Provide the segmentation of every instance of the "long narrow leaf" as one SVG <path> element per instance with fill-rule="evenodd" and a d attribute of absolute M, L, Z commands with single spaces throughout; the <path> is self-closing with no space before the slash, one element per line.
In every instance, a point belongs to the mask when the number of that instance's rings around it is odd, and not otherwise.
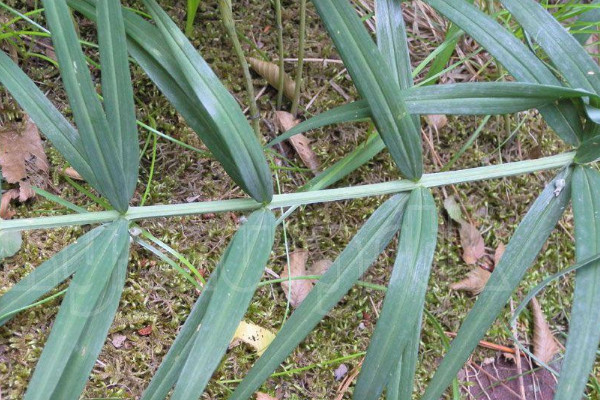
<path fill-rule="evenodd" d="M 51 29 L 53 43 L 59 63 L 61 75 L 86 154 L 85 159 L 92 168 L 98 179 L 96 189 L 107 198 L 113 207 L 120 212 L 126 212 L 130 198 L 125 189 L 126 185 L 124 175 L 122 155 L 119 151 L 114 134 L 111 130 L 96 92 L 73 25 L 68 7 L 65 0 L 43 0 L 47 20 Z"/>
<path fill-rule="evenodd" d="M 129 68 L 126 37 L 120 1 L 114 0 L 100 0 L 97 7 L 98 35 L 100 58 L 102 69 L 102 91 L 104 99 L 104 105 L 109 126 L 115 137 L 115 143 L 123 163 L 123 172 L 125 179 L 125 185 L 123 189 L 128 198 L 132 197 L 137 181 L 139 165 L 139 147 L 137 135 L 136 120 L 132 85 Z"/>
<path fill-rule="evenodd" d="M 256 363 L 233 394 L 230 400 L 237 400 L 248 399 L 261 384 L 310 332 L 327 313 L 330 309 L 334 307 L 386 247 L 393 237 L 400 226 L 408 195 L 400 194 L 391 198 L 378 208 L 318 282 L 302 303 L 295 311 L 280 331 L 275 339 Z"/>
<path fill-rule="evenodd" d="M 600 21 L 600 0 L 595 0 L 590 3 L 596 6 L 589 9 L 577 17 L 576 24 L 576 30 L 585 30 L 589 31 L 594 30 L 598 27 L 598 21 Z M 578 42 L 583 45 L 584 45 L 592 34 L 587 32 L 586 32 L 572 34 Z M 589 26 L 580 26 L 585 24 L 589 22 Z"/>
<path fill-rule="evenodd" d="M 185 80 L 191 88 L 201 106 L 204 115 L 200 117 L 211 127 L 211 135 L 205 135 L 203 139 L 212 152 L 217 148 L 226 157 L 222 157 L 223 166 L 236 182 L 249 194 L 256 200 L 260 202 L 269 202 L 272 197 L 273 191 L 270 171 L 261 147 L 252 129 L 244 117 L 238 104 L 220 82 L 218 78 L 176 25 L 154 0 L 145 0 L 145 4 L 156 22 L 164 40 L 168 45 L 171 55 L 179 64 Z"/>
<path fill-rule="evenodd" d="M 544 50 L 560 72 L 572 86 L 600 93 L 600 68 L 576 39 L 562 27 L 558 21 L 538 3 L 532 0 L 501 0 L 502 4 L 517 20 L 521 25 Z"/>
<path fill-rule="evenodd" d="M 442 361 L 426 390 L 422 400 L 437 400 L 444 392 L 484 335 L 502 310 L 529 267 L 533 262 L 566 208 L 570 197 L 572 171 L 568 168 L 559 174 L 554 180 L 550 182 L 534 203 L 518 227 L 510 241 L 502 258 L 492 274 L 485 288 L 478 298 L 475 304 L 463 323 L 447 354 Z"/>
<path fill-rule="evenodd" d="M 437 239 L 437 211 L 433 197 L 428 189 L 418 188 L 411 193 L 403 219 L 397 257 L 381 312 L 354 391 L 353 398 L 363 400 L 378 399 L 388 381 L 390 371 L 397 367 L 404 351 L 415 336 L 415 331 L 419 333 L 427 285 Z M 404 363 L 401 367 L 414 371 L 414 367 Z"/>
<path fill-rule="evenodd" d="M 402 92 L 408 113 L 415 114 L 479 115 L 489 115 L 513 113 L 535 108 L 542 108 L 556 101 L 581 98 L 599 100 L 598 96 L 591 92 L 559 86 L 544 85 L 532 83 L 504 82 L 465 83 L 438 85 L 412 88 Z M 359 121 L 371 117 L 369 105 L 365 100 L 359 100 L 326 111 L 299 124 L 287 131 L 270 142 L 269 146 L 276 144 L 296 134 L 336 123 Z"/>
<path fill-rule="evenodd" d="M 94 187 L 98 187 L 97 179 L 87 160 L 81 139 L 78 132 L 56 108 L 33 82 L 8 56 L 4 51 L 0 50 L 0 81 L 32 119 L 48 139 L 52 142 L 55 147 L 76 170 Z"/>
<path fill-rule="evenodd" d="M 592 162 L 599 158 L 600 158 L 600 135 L 596 135 L 584 141 L 580 146 L 576 154 L 575 161 L 579 163 L 587 163 Z"/>
<path fill-rule="evenodd" d="M 15 285 L 7 292 L 0 297 L 0 327 L 14 316 L 16 311 L 33 303 L 65 280 L 84 265 L 95 245 L 96 238 L 104 233 L 106 228 L 103 225 L 89 232 L 42 264 Z"/>
<path fill-rule="evenodd" d="M 430 5 L 460 27 L 478 42 L 493 56 L 519 81 L 545 84 L 559 86 L 560 82 L 542 62 L 520 41 L 511 33 L 491 18 L 464 0 L 424 0 Z M 564 141 L 570 144 L 577 144 L 579 138 L 583 138 L 583 129 L 578 112 L 570 102 L 563 102 L 558 105 L 550 105 L 543 107 L 540 111 L 548 123 Z"/>
<path fill-rule="evenodd" d="M 121 218 L 110 225 L 100 234 L 95 239 L 92 246 L 87 249 L 86 257 L 81 268 L 76 272 L 68 290 L 25 395 L 25 400 L 50 399 L 78 399 L 85 386 L 88 377 L 103 344 L 117 308 L 125 280 L 125 275 L 129 253 L 129 244 L 128 221 Z"/>
<path fill-rule="evenodd" d="M 337 48 L 360 94 L 369 104 L 372 111 L 375 123 L 391 155 L 403 176 L 413 180 L 418 180 L 422 174 L 422 160 L 421 135 L 407 111 L 403 101 L 399 95 L 400 87 L 394 81 L 389 79 L 393 73 L 374 43 L 360 19 L 348 0 L 313 0 L 314 5 Z"/>
<path fill-rule="evenodd" d="M 579 399 L 583 397 L 586 384 L 597 353 L 589 350 L 597 349 L 600 342 L 600 316 L 597 312 L 600 308 L 600 261 L 577 271 L 575 289 L 565 356 L 562 366 L 558 385 L 554 399 L 559 400 Z M 573 178 L 572 200 L 575 225 L 576 255 L 579 262 L 600 253 L 600 175 L 597 170 L 587 167 L 578 166 L 575 170 Z"/>

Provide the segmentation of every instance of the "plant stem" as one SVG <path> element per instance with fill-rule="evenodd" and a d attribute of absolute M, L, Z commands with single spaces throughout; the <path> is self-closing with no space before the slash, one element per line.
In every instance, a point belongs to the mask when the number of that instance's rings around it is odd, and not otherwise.
<path fill-rule="evenodd" d="M 242 68 L 245 80 L 245 84 L 248 97 L 251 123 L 257 137 L 261 140 L 260 125 L 260 113 L 256 101 L 254 88 L 252 78 L 246 58 L 237 34 L 233 17 L 231 0 L 219 0 L 219 7 L 222 19 L 228 35 L 232 42 L 234 49 L 236 55 Z"/>
<path fill-rule="evenodd" d="M 296 70 L 295 83 L 295 88 L 294 95 L 291 108 L 291 113 L 295 116 L 297 115 L 299 103 L 302 84 L 303 64 L 304 64 L 305 44 L 306 18 L 306 0 L 300 0 L 300 20 L 299 33 L 298 56 L 298 61 Z"/>
<path fill-rule="evenodd" d="M 276 13 L 277 42 L 278 55 L 279 59 L 278 61 L 279 71 L 277 90 L 278 90 L 276 105 L 277 110 L 281 108 L 283 98 L 284 80 L 284 61 L 283 38 L 283 26 L 282 21 L 281 0 L 274 0 L 275 13 Z"/>
<path fill-rule="evenodd" d="M 454 171 L 425 174 L 419 182 L 401 180 L 343 188 L 331 189 L 275 195 L 271 203 L 265 206 L 271 209 L 360 198 L 365 197 L 386 195 L 413 190 L 419 186 L 434 187 L 499 178 L 545 170 L 561 168 L 571 164 L 575 155 L 574 151 L 537 159 Z M 254 210 L 264 206 L 251 199 L 233 199 L 206 202 L 136 207 L 131 207 L 123 217 L 132 221 L 150 218 L 171 217 L 209 213 Z M 102 211 L 79 214 L 0 221 L 0 232 L 7 231 L 41 229 L 73 225 L 81 225 L 111 222 L 121 216 L 117 211 Z"/>

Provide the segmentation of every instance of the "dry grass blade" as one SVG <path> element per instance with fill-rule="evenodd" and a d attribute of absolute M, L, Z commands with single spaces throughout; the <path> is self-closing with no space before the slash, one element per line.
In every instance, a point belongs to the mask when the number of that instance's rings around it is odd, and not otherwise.
<path fill-rule="evenodd" d="M 548 364 L 560 350 L 556 339 L 552 333 L 539 303 L 535 298 L 532 298 L 530 303 L 533 317 L 533 330 L 534 336 L 533 340 L 534 356 L 544 363 Z"/>

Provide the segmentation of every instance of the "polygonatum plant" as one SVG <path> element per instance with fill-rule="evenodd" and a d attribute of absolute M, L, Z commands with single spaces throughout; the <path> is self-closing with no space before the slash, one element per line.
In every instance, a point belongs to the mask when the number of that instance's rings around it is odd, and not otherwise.
<path fill-rule="evenodd" d="M 203 58 L 155 0 L 143 1 L 151 18 L 145 19 L 114 0 L 42 0 L 75 126 L 63 116 L 6 53 L 0 51 L 0 81 L 69 163 L 112 207 L 105 211 L 0 221 L 0 237 L 11 232 L 74 225 L 98 225 L 41 265 L 0 297 L 0 325 L 66 281 L 70 283 L 26 392 L 25 399 L 77 399 L 83 391 L 117 309 L 127 273 L 131 224 L 140 219 L 232 211 L 253 211 L 228 244 L 142 399 L 196 399 L 201 397 L 249 305 L 269 259 L 278 223 L 272 210 L 288 208 L 287 214 L 301 205 L 379 195 L 393 195 L 373 213 L 296 310 L 233 393 L 231 399 L 248 399 L 344 296 L 398 233 L 396 259 L 383 306 L 354 390 L 355 400 L 378 399 L 384 391 L 388 399 L 412 399 L 425 296 L 436 244 L 438 212 L 429 188 L 553 169 L 559 170 L 524 216 L 490 278 L 420 399 L 439 399 L 509 299 L 572 200 L 577 264 L 567 271 L 577 270 L 569 337 L 555 399 L 574 399 L 582 396 L 600 338 L 600 175 L 592 163 L 600 157 L 599 117 L 600 69 L 576 39 L 535 0 L 501 0 L 503 4 L 540 50 L 535 51 L 470 2 L 463 0 L 424 0 L 484 47 L 517 81 L 414 86 L 400 0 L 376 1 L 377 37 L 374 42 L 349 0 L 316 0 L 312 2 L 362 98 L 308 119 L 268 144 L 274 144 L 302 132 L 336 123 L 371 119 L 378 130 L 365 143 L 296 192 L 274 195 L 267 157 L 237 103 Z M 137 182 L 139 149 L 128 55 L 134 59 L 179 112 L 234 181 L 250 198 L 173 205 L 129 206 Z M 464 170 L 423 174 L 420 114 L 488 115 L 512 113 L 537 108 L 554 131 L 574 151 L 543 158 Z M 363 165 L 386 147 L 403 179 L 390 182 L 332 189 L 325 188 Z M 102 97 L 98 96 L 76 34 L 69 8 L 96 22 L 98 30 Z"/>

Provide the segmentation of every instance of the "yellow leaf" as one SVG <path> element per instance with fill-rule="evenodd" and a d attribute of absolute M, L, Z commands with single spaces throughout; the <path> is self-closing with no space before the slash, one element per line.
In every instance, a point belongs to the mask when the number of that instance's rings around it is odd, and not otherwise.
<path fill-rule="evenodd" d="M 275 338 L 275 334 L 269 330 L 254 324 L 243 321 L 241 321 L 236 331 L 232 340 L 234 345 L 241 341 L 251 346 L 260 357 L 266 349 Z"/>

